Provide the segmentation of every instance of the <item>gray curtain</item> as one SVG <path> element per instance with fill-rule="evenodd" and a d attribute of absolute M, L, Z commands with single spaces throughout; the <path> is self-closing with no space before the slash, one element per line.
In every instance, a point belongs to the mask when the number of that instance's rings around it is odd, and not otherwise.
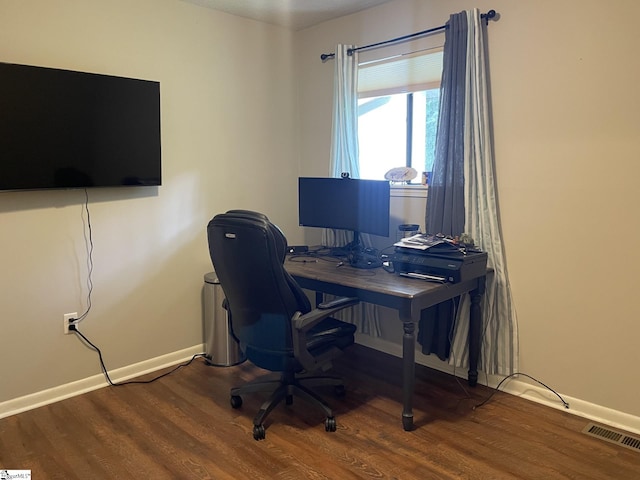
<path fill-rule="evenodd" d="M 466 12 L 451 15 L 445 35 L 443 58 L 443 70 L 441 83 L 440 106 L 436 139 L 436 151 L 429 190 L 425 224 L 427 233 L 440 233 L 453 236 L 460 235 L 464 230 L 465 213 L 464 208 L 464 143 L 463 139 L 464 127 L 467 29 L 467 19 Z"/>
<path fill-rule="evenodd" d="M 433 182 L 428 191 L 426 224 L 428 232 L 455 235 L 466 232 L 473 238 L 477 246 L 488 254 L 488 266 L 494 270 L 487 278 L 486 291 L 482 303 L 483 327 L 480 369 L 490 374 L 508 375 L 518 370 L 519 354 L 517 317 L 509 283 L 504 247 L 502 243 L 492 142 L 486 35 L 486 27 L 477 8 L 451 16 L 445 39 L 441 101 Z M 434 318 L 421 320 L 420 329 L 426 329 L 424 337 L 431 331 L 438 332 L 424 348 L 438 354 L 442 353 L 440 347 L 447 342 L 434 343 L 433 339 L 445 334 L 452 335 L 449 363 L 459 367 L 468 365 L 469 296 L 465 294 L 452 312 L 436 313 Z"/>

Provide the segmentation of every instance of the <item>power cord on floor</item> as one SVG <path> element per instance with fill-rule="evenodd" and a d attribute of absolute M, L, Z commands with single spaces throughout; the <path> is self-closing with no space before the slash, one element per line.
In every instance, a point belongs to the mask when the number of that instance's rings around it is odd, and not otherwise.
<path fill-rule="evenodd" d="M 109 385 L 114 386 L 120 386 L 132 384 L 148 384 L 173 373 L 183 367 L 189 366 L 197 357 L 206 357 L 205 353 L 196 354 L 188 361 L 175 367 L 171 370 L 152 379 L 148 380 L 136 380 L 121 382 L 113 382 L 110 377 L 104 362 L 101 350 L 94 344 L 83 334 L 78 330 L 76 325 L 71 324 L 68 329 L 80 337 L 83 342 L 98 353 L 100 363 L 102 371 Z"/>
<path fill-rule="evenodd" d="M 547 385 L 528 374 L 520 372 L 516 372 L 509 375 L 502 379 L 488 397 L 480 403 L 474 406 L 473 409 L 475 409 L 484 405 L 499 391 L 501 385 L 507 380 L 516 376 L 523 376 L 528 378 L 536 382 L 557 396 L 567 410 L 570 408 L 569 403 L 564 400 L 562 396 L 553 389 Z"/>

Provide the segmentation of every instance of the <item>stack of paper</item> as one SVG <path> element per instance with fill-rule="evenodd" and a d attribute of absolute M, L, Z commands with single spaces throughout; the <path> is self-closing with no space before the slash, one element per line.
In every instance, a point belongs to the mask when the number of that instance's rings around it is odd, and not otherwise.
<path fill-rule="evenodd" d="M 435 246 L 444 245 L 452 246 L 450 242 L 441 237 L 437 237 L 433 235 L 418 234 L 404 238 L 394 244 L 395 247 L 409 248 L 421 250 L 426 250 Z"/>

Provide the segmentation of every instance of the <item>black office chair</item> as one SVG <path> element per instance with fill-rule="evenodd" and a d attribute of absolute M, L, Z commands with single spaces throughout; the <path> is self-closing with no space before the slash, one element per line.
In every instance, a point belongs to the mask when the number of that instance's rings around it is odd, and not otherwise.
<path fill-rule="evenodd" d="M 253 437 L 257 440 L 265 439 L 264 419 L 283 398 L 290 405 L 295 394 L 320 407 L 325 413 L 325 429 L 330 432 L 336 430 L 335 418 L 331 409 L 319 396 L 307 387 L 333 386 L 337 394 L 344 394 L 344 383 L 337 377 L 318 375 L 317 371 L 325 371 L 344 348 L 354 343 L 355 326 L 329 317 L 336 312 L 357 303 L 358 299 L 344 298 L 312 309 L 307 296 L 284 268 L 287 243 L 284 234 L 262 214 L 244 210 L 233 210 L 215 216 L 209 223 L 207 229 L 210 254 L 215 271 L 225 295 L 232 330 L 247 358 L 258 367 L 278 373 L 263 377 L 231 390 L 231 406 L 238 409 L 242 404 L 241 394 L 263 391 L 272 391 L 270 398 L 264 402 L 254 419 Z"/>

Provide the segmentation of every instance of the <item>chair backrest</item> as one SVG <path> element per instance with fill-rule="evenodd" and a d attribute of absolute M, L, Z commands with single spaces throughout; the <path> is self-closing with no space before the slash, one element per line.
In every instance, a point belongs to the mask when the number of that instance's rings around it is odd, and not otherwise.
<path fill-rule="evenodd" d="M 286 271 L 283 264 L 286 254 L 287 243 L 284 234 L 261 213 L 242 210 L 234 210 L 215 216 L 209 223 L 207 229 L 210 255 L 216 273 L 226 297 L 233 331 L 247 357 L 256 365 L 274 371 L 292 370 L 296 364 L 293 355 L 291 319 L 296 311 L 305 313 L 311 310 L 310 302 L 302 290 Z"/>

